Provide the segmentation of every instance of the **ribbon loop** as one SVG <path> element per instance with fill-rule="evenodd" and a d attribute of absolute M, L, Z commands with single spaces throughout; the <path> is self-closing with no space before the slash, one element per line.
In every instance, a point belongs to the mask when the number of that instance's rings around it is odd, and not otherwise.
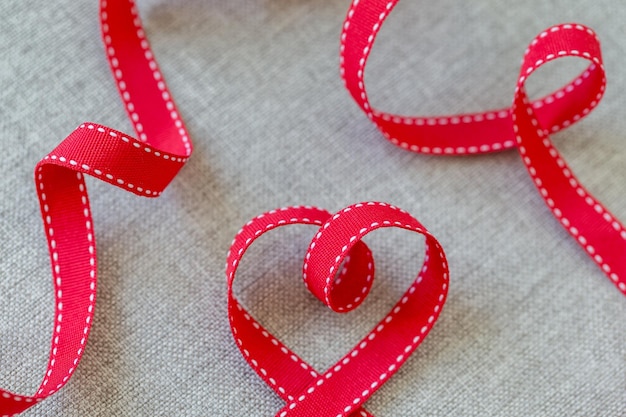
<path fill-rule="evenodd" d="M 599 40 L 592 30 L 583 25 L 571 23 L 550 27 L 535 38 L 525 52 L 512 106 L 511 108 L 481 113 L 431 117 L 407 117 L 380 112 L 371 106 L 365 89 L 364 74 L 366 63 L 380 28 L 399 0 L 354 0 L 346 17 L 341 38 L 341 71 L 346 87 L 358 105 L 392 143 L 415 152 L 441 154 L 470 154 L 496 151 L 517 147 L 536 186 L 553 214 L 622 293 L 626 294 L 626 232 L 621 222 L 583 188 L 550 141 L 548 135 L 573 125 L 593 110 L 602 98 L 606 83 Z M 590 61 L 590 65 L 582 74 L 566 85 L 543 98 L 531 102 L 524 91 L 525 81 L 535 70 L 548 62 L 566 56 L 579 57 Z"/>
<path fill-rule="evenodd" d="M 574 24 L 565 24 L 552 27 L 543 32 L 531 43 L 522 65 L 514 100 L 512 116 L 519 152 L 535 185 L 552 213 L 622 293 L 626 294 L 626 231 L 620 221 L 613 215 L 584 188 L 551 142 L 549 136 L 550 131 L 538 116 L 537 108 L 531 104 L 525 90 L 525 81 L 535 70 L 550 61 L 566 56 L 579 57 L 590 62 L 589 68 L 569 86 L 571 90 L 577 85 L 585 85 L 576 93 L 583 96 L 581 102 L 591 103 L 578 114 L 570 114 L 571 120 L 578 120 L 588 113 L 602 98 L 606 83 L 599 42 L 594 32 L 585 26 Z M 555 101 L 564 100 L 557 95 Z"/>
<path fill-rule="evenodd" d="M 345 20 L 341 38 L 340 55 L 341 71 L 346 87 L 358 105 L 389 141 L 405 149 L 421 153 L 457 155 L 484 153 L 505 150 L 516 146 L 510 108 L 496 109 L 484 112 L 424 117 L 396 115 L 380 111 L 371 106 L 366 90 L 364 78 L 367 61 L 379 31 L 385 21 L 399 0 L 354 0 Z M 590 81 L 583 80 L 582 84 L 571 84 L 536 102 L 538 116 L 549 130 L 556 131 L 577 121 L 567 116 L 572 113 L 576 114 L 590 106 L 592 100 L 584 93 Z M 569 96 L 566 100 L 553 100 L 556 94 Z"/>
<path fill-rule="evenodd" d="M 306 417 L 371 416 L 362 404 L 398 370 L 431 330 L 444 305 L 448 288 L 448 265 L 441 245 L 416 219 L 402 209 L 383 203 L 367 202 L 350 206 L 335 214 L 309 206 L 290 207 L 265 213 L 246 224 L 235 238 L 227 257 L 228 313 L 234 340 L 248 363 L 287 404 L 276 415 L 282 417 Z M 0 389 L 0 417 L 18 414 L 62 388 L 75 372 L 85 348 L 93 320 L 97 285 L 97 257 L 93 223 L 84 175 L 89 175 L 141 196 L 158 197 L 189 158 L 193 147 L 148 43 L 134 0 L 100 0 L 100 24 L 106 55 L 118 89 L 138 139 L 98 124 L 83 123 L 35 167 L 35 180 L 49 253 L 54 284 L 55 314 L 48 365 L 39 389 L 32 395 L 21 395 Z M 388 140 L 410 151 L 438 154 L 474 154 L 517 148 L 529 173 L 551 212 L 622 293 L 626 294 L 626 228 L 581 185 L 548 136 L 579 121 L 596 107 L 604 94 L 606 82 L 599 41 L 591 29 L 575 23 L 554 26 L 539 34 L 526 49 L 511 108 L 449 116 L 407 117 L 383 112 L 372 107 L 365 90 L 364 74 L 368 58 L 380 28 L 399 0 L 353 0 L 341 34 L 341 74 L 352 97 Z M 272 229 L 289 224 L 306 224 L 320 227 L 305 255 L 303 278 L 306 287 L 321 301 L 335 312 L 349 312 L 361 304 L 371 289 L 375 271 L 372 253 L 361 238 L 378 228 L 397 227 L 422 234 L 426 242 L 425 258 L 417 278 L 389 313 L 355 347 L 324 373 L 319 373 L 262 327 L 234 297 L 232 285 L 241 257 L 256 238 Z M 531 102 L 525 90 L 526 79 L 538 68 L 565 55 L 579 57 L 591 63 L 579 77 L 545 97 Z"/>
<path fill-rule="evenodd" d="M 376 390 L 394 374 L 427 335 L 440 313 L 448 290 L 448 267 L 443 250 L 434 237 L 415 219 L 403 210 L 384 203 L 367 202 L 351 206 L 332 216 L 324 210 L 308 207 L 290 207 L 266 213 L 247 223 L 235 237 L 227 258 L 228 310 L 233 336 L 244 358 L 266 383 L 288 402 L 276 415 L 280 417 L 309 416 L 370 416 L 361 406 Z M 397 227 L 423 234 L 426 239 L 426 251 L 424 263 L 415 281 L 389 313 L 355 347 L 324 373 L 320 374 L 265 329 L 242 307 L 233 294 L 233 282 L 241 257 L 258 236 L 277 227 L 289 224 L 312 224 L 320 226 L 307 252 L 303 269 L 306 285 L 320 300 L 336 311 L 347 311 L 360 303 L 369 290 L 373 277 L 373 260 L 370 251 L 361 239 L 371 231 L 385 227 Z M 351 299 L 353 294 L 358 294 L 359 300 Z M 343 264 L 344 272 L 336 276 Z"/>

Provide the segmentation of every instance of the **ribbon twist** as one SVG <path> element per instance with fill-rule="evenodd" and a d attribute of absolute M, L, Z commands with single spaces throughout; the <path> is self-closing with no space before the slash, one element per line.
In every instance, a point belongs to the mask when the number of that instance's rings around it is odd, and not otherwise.
<path fill-rule="evenodd" d="M 604 93 L 606 82 L 599 41 L 593 30 L 579 24 L 564 24 L 551 27 L 537 36 L 526 50 L 516 88 L 512 107 L 484 112 L 432 117 L 408 117 L 381 112 L 371 106 L 365 89 L 364 73 L 368 58 L 380 28 L 399 0 L 354 0 L 349 10 L 343 26 L 340 51 L 341 73 L 347 89 L 356 102 L 389 141 L 407 150 L 422 153 L 458 155 L 492 152 L 516 147 L 540 193 L 553 214 L 622 293 L 626 295 L 626 232 L 621 222 L 588 192 L 581 185 L 549 139 L 549 134 L 568 127 L 582 119 L 597 106 Z M 586 70 L 572 81 L 544 98 L 530 102 L 524 88 L 526 80 L 535 70 L 548 62 L 566 56 L 583 58 L 591 62 Z"/>
<path fill-rule="evenodd" d="M 292 207 L 269 212 L 252 220 L 237 234 L 227 260 L 229 318 L 237 346 L 259 376 L 287 402 L 277 416 L 371 416 L 361 405 L 401 366 L 429 332 L 440 313 L 448 290 L 448 268 L 442 247 L 420 223 L 403 210 L 381 203 L 360 203 L 334 214 L 312 207 Z M 21 395 L 0 389 L 0 417 L 20 413 L 63 387 L 73 374 L 83 354 L 93 320 L 97 282 L 97 262 L 94 229 L 84 175 L 89 175 L 141 196 L 158 197 L 189 158 L 193 146 L 151 51 L 133 0 L 100 0 L 100 23 L 106 54 L 117 87 L 138 139 L 98 124 L 85 122 L 35 166 L 35 180 L 50 257 L 54 285 L 55 313 L 48 367 L 35 395 Z M 498 151 L 516 147 L 538 189 L 552 213 L 612 281 L 626 295 L 626 231 L 621 222 L 584 189 L 550 141 L 549 134 L 572 125 L 591 112 L 602 98 L 606 83 L 599 42 L 593 31 L 579 24 L 565 24 L 551 27 L 534 39 L 526 51 L 517 84 L 512 107 L 479 113 L 429 117 L 408 117 L 381 112 L 371 106 L 364 85 L 364 69 L 379 30 L 399 0 L 353 0 L 341 34 L 341 74 L 352 97 L 388 140 L 402 148 L 421 153 L 464 155 Z M 232 284 L 239 261 L 250 244 L 260 235 L 281 225 L 312 224 L 320 227 L 306 254 L 303 269 L 304 282 L 308 289 L 335 312 L 347 312 L 357 307 L 370 291 L 374 273 L 372 253 L 361 239 L 368 233 L 381 227 L 398 227 L 422 234 L 426 240 L 426 255 L 420 274 L 391 312 L 342 359 L 325 372 L 320 374 L 265 330 L 239 303 L 233 295 Z M 539 66 L 564 56 L 576 56 L 591 62 L 579 77 L 542 99 L 530 101 L 525 91 L 525 81 Z"/>
<path fill-rule="evenodd" d="M 259 375 L 287 404 L 275 415 L 280 417 L 309 416 L 331 417 L 346 416 L 372 416 L 361 405 L 396 372 L 427 335 L 441 312 L 448 291 L 448 267 L 443 249 L 434 237 L 413 217 L 399 208 L 384 203 L 368 202 L 348 207 L 333 215 L 322 209 L 311 207 L 288 207 L 265 213 L 248 222 L 235 237 L 227 258 L 226 272 L 228 287 L 228 310 L 232 334 L 244 358 Z M 372 285 L 374 264 L 371 252 L 361 239 L 374 230 L 387 227 L 396 227 L 416 232 L 425 236 L 426 246 L 425 259 L 417 278 L 392 309 L 355 347 L 325 372 L 319 373 L 259 324 L 234 296 L 233 283 L 238 266 L 247 248 L 261 235 L 273 229 L 290 224 L 310 224 L 320 227 L 309 247 L 304 260 L 303 277 L 307 288 L 326 305 L 335 311 L 344 312 L 353 309 L 362 302 Z"/>
<path fill-rule="evenodd" d="M 35 181 L 50 257 L 54 285 L 55 315 L 48 365 L 41 384 L 34 395 L 21 395 L 0 389 L 0 416 L 9 416 L 23 411 L 61 389 L 74 373 L 84 352 L 93 320 L 97 283 L 97 255 L 92 216 L 84 176 L 89 175 L 141 196 L 157 198 L 186 162 L 192 150 L 186 131 L 161 76 L 142 29 L 134 2 L 130 0 L 110 2 L 102 0 L 100 4 L 101 27 L 109 61 L 119 90 L 139 139 L 95 123 L 83 123 L 36 165 Z"/>

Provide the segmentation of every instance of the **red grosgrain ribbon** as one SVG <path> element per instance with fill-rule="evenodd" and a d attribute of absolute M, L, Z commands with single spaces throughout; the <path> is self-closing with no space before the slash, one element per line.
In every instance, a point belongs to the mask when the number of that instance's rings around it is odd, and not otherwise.
<path fill-rule="evenodd" d="M 19 395 L 0 389 L 0 416 L 20 413 L 63 387 L 74 372 L 84 351 L 93 319 L 97 280 L 96 249 L 92 217 L 84 178 L 86 174 L 142 196 L 158 197 L 188 159 L 192 148 L 185 129 L 154 60 L 144 33 L 133 0 L 110 1 L 102 0 L 100 4 L 101 28 L 108 58 L 119 90 L 139 138 L 135 139 L 118 131 L 93 123 L 82 124 L 41 161 L 35 167 L 35 181 L 50 255 L 54 285 L 55 303 L 55 317 L 49 361 L 42 383 L 34 395 Z"/>
<path fill-rule="evenodd" d="M 424 153 L 458 155 L 492 152 L 517 147 L 532 178 L 553 214 L 600 267 L 622 293 L 626 294 L 626 231 L 621 223 L 600 203 L 582 187 L 549 139 L 549 134 L 574 124 L 596 107 L 604 92 L 606 83 L 599 42 L 593 30 L 578 24 L 564 24 L 551 27 L 535 38 L 526 51 L 516 89 L 512 107 L 480 113 L 427 117 L 406 117 L 378 111 L 371 106 L 365 89 L 364 72 L 369 55 L 381 26 L 399 0 L 354 0 L 348 12 L 341 37 L 341 74 L 352 97 L 388 140 L 401 147 L 416 152 Z M 545 63 L 566 56 L 580 57 L 591 62 L 588 68 L 570 83 L 543 98 L 533 102 L 529 101 L 524 88 L 527 77 Z"/>
<path fill-rule="evenodd" d="M 226 273 L 228 285 L 228 311 L 233 336 L 244 358 L 259 375 L 287 404 L 275 415 L 281 417 L 309 416 L 329 417 L 352 416 L 371 416 L 361 405 L 395 373 L 427 335 L 441 312 L 448 291 L 448 267 L 443 249 L 434 237 L 412 216 L 399 208 L 383 203 L 368 202 L 350 206 L 333 215 L 322 209 L 311 207 L 289 207 L 262 214 L 246 224 L 235 237 L 227 258 Z M 242 306 L 233 295 L 233 283 L 238 266 L 247 248 L 261 235 L 273 229 L 289 224 L 309 224 L 318 226 L 319 230 L 311 242 L 304 260 L 303 273 L 305 285 L 322 302 L 336 312 L 345 312 L 356 308 L 364 299 L 372 285 L 374 264 L 371 252 L 361 239 L 373 230 L 388 227 L 397 227 L 423 234 L 426 242 L 425 260 L 417 278 L 390 312 L 349 352 L 325 372 L 319 373 L 266 330 Z"/>

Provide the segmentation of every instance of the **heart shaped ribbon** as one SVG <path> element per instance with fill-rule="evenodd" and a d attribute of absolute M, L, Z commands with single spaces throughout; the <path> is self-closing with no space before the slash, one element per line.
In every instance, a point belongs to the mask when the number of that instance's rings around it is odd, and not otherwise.
<path fill-rule="evenodd" d="M 237 344 L 253 368 L 287 403 L 278 416 L 329 415 L 370 415 L 360 406 L 408 357 L 430 330 L 444 302 L 447 288 L 447 267 L 443 251 L 435 239 L 408 213 L 377 202 L 352 206 L 333 216 L 323 210 L 307 207 L 296 207 L 270 212 L 246 225 L 236 238 L 228 258 L 229 314 Z M 133 0 L 100 0 L 100 22 L 107 57 L 117 86 L 138 139 L 95 123 L 83 123 L 35 167 L 35 179 L 50 256 L 55 294 L 55 315 L 49 362 L 42 382 L 35 395 L 21 395 L 0 389 L 0 416 L 9 416 L 23 411 L 62 388 L 77 368 L 91 328 L 96 297 L 97 259 L 93 225 L 84 176 L 89 175 L 142 196 L 157 197 L 189 158 L 193 147 L 149 46 Z M 596 107 L 605 90 L 605 78 L 598 40 L 592 30 L 577 24 L 557 25 L 541 33 L 530 45 L 524 57 L 512 107 L 480 113 L 435 117 L 404 117 L 378 111 L 370 106 L 364 83 L 364 70 L 379 29 L 399 0 L 353 0 L 341 35 L 341 70 L 346 86 L 361 108 L 391 142 L 411 151 L 438 154 L 471 154 L 497 151 L 517 147 L 537 188 L 554 215 L 622 292 L 626 294 L 626 232 L 621 223 L 584 189 L 549 140 L 549 134 L 575 123 Z M 390 314 L 341 361 L 321 375 L 271 336 L 239 305 L 232 293 L 232 282 L 240 257 L 257 236 L 276 227 L 295 223 L 314 224 L 322 227 L 309 249 L 304 267 L 305 285 L 334 311 L 349 311 L 360 304 L 372 285 L 373 263 L 370 251 L 360 238 L 379 227 L 402 227 L 425 235 L 428 251 L 421 274 Z M 591 61 L 583 75 L 546 97 L 530 103 L 524 89 L 525 81 L 539 66 L 564 56 L 575 56 Z M 333 278 L 343 264 L 341 279 Z"/>
<path fill-rule="evenodd" d="M 430 117 L 407 117 L 381 112 L 371 106 L 365 89 L 364 73 L 368 58 L 380 28 L 399 0 L 354 0 L 345 20 L 341 37 L 341 74 L 352 97 L 388 140 L 407 150 L 422 153 L 457 155 L 492 152 L 517 147 L 532 179 L 553 214 L 622 293 L 626 295 L 626 231 L 621 223 L 581 185 L 549 139 L 549 135 L 577 122 L 596 107 L 603 95 L 606 83 L 599 42 L 596 35 L 591 29 L 579 24 L 564 24 L 551 27 L 540 34 L 532 41 L 525 53 L 511 108 L 501 109 L 477 113 Z M 527 78 L 538 68 L 560 57 L 579 57 L 590 62 L 588 68 L 573 81 L 544 98 L 530 102 L 524 88 Z"/>
<path fill-rule="evenodd" d="M 448 267 L 443 249 L 434 237 L 413 217 L 399 208 L 384 203 L 368 202 L 350 206 L 333 215 L 322 209 L 311 207 L 288 207 L 264 213 L 247 223 L 235 237 L 227 257 L 226 273 L 228 285 L 228 311 L 232 334 L 244 358 L 266 383 L 288 403 L 275 415 L 280 417 L 309 416 L 331 417 L 348 416 L 371 416 L 361 405 L 394 374 L 424 339 L 437 319 L 445 302 L 448 288 Z M 374 230 L 387 227 L 396 227 L 420 233 L 425 237 L 426 251 L 423 265 L 416 279 L 403 296 L 378 325 L 351 350 L 325 372 L 319 373 L 271 334 L 249 314 L 238 301 L 233 292 L 233 283 L 238 266 L 246 250 L 260 236 L 273 229 L 290 224 L 309 224 L 319 226 L 319 230 L 313 239 L 304 258 L 303 275 L 305 285 L 317 298 L 334 311 L 343 312 L 354 310 L 365 298 L 373 282 L 374 266 L 371 250 L 360 239 Z"/>

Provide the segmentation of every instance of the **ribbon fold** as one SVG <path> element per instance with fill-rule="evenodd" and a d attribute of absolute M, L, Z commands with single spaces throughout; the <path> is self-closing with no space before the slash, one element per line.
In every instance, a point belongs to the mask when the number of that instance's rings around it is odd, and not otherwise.
<path fill-rule="evenodd" d="M 440 314 L 448 289 L 448 267 L 443 250 L 435 238 L 413 217 L 399 208 L 382 203 L 368 202 L 351 206 L 335 214 L 313 207 L 290 207 L 265 213 L 249 222 L 236 236 L 227 258 L 228 310 L 234 340 L 248 363 L 286 403 L 276 416 L 372 416 L 363 407 L 364 402 L 394 374 L 427 335 Z M 107 58 L 124 106 L 134 127 L 136 138 L 95 123 L 83 123 L 36 165 L 34 177 L 50 256 L 55 298 L 55 314 L 48 366 L 36 394 L 22 395 L 0 389 L 0 417 L 20 413 L 62 388 L 74 373 L 83 355 L 93 320 L 97 283 L 97 257 L 93 223 L 84 176 L 89 175 L 143 197 L 158 197 L 192 154 L 192 144 L 151 50 L 133 0 L 100 0 L 100 25 Z M 410 117 L 381 112 L 370 105 L 363 80 L 366 64 L 380 28 L 399 0 L 353 0 L 343 26 L 340 50 L 341 74 L 353 99 L 390 142 L 413 152 L 452 155 L 478 154 L 516 148 L 550 211 L 622 293 L 626 294 L 626 231 L 621 223 L 581 185 L 548 136 L 577 122 L 596 108 L 603 95 L 606 83 L 599 42 L 593 30 L 575 23 L 556 25 L 539 34 L 526 49 L 511 107 L 484 112 L 430 117 Z M 237 267 L 245 251 L 257 237 L 273 229 L 290 224 L 309 224 L 320 228 L 306 253 L 303 269 L 304 284 L 322 302 L 337 313 L 355 309 L 370 293 L 375 267 L 372 254 L 361 238 L 378 228 L 397 227 L 422 234 L 426 241 L 425 259 L 415 282 L 378 325 L 330 369 L 319 373 L 263 328 L 235 298 L 232 287 Z M 569 55 L 590 61 L 584 73 L 544 98 L 530 102 L 525 90 L 526 79 L 543 64 Z"/>
<path fill-rule="evenodd" d="M 531 43 L 525 52 L 514 96 L 512 107 L 484 112 L 430 117 L 410 117 L 385 113 L 372 107 L 365 90 L 364 74 L 368 58 L 380 29 L 399 0 L 354 0 L 345 20 L 341 37 L 340 55 L 341 71 L 346 87 L 357 104 L 390 142 L 405 149 L 420 153 L 459 155 L 485 153 L 517 148 L 532 179 L 553 214 L 622 293 L 626 296 L 626 232 L 622 223 L 588 192 L 579 182 L 549 139 L 549 135 L 577 123 L 597 106 L 604 94 L 606 82 L 599 41 L 595 33 L 586 26 L 573 23 L 553 26 L 540 33 Z M 569 83 L 545 97 L 531 102 L 525 91 L 525 82 L 534 71 L 549 62 L 564 57 L 579 57 L 590 62 L 585 71 Z"/>
<path fill-rule="evenodd" d="M 448 289 L 448 266 L 443 249 L 437 241 L 418 221 L 405 211 L 384 203 L 366 202 L 350 206 L 333 215 L 322 209 L 311 207 L 287 207 L 262 214 L 246 224 L 235 237 L 227 257 L 226 272 L 228 287 L 228 310 L 232 334 L 245 360 L 274 391 L 288 403 L 277 413 L 277 417 L 307 417 L 372 416 L 361 405 L 396 372 L 428 334 L 438 317 L 445 302 Z M 356 346 L 334 365 L 324 372 L 318 372 L 270 333 L 239 303 L 233 292 L 233 285 L 238 265 L 249 246 L 260 236 L 273 229 L 292 224 L 308 224 L 320 227 L 304 256 L 303 277 L 306 287 L 322 302 L 336 312 L 348 312 L 362 303 L 370 289 L 374 278 L 374 263 L 371 251 L 362 240 L 365 235 L 379 228 L 396 227 L 422 234 L 426 242 L 426 251 L 423 264 L 414 282 L 391 310 Z"/>
<path fill-rule="evenodd" d="M 83 123 L 35 166 L 35 181 L 51 262 L 55 300 L 55 316 L 48 365 L 41 384 L 34 395 L 21 395 L 0 389 L 0 416 L 8 416 L 22 412 L 61 389 L 74 373 L 84 352 L 92 324 L 96 299 L 97 277 L 97 258 L 92 216 L 84 176 L 89 175 L 141 196 L 157 198 L 185 163 L 193 150 L 186 131 L 160 73 L 142 28 L 134 0 L 112 1 L 100 0 L 100 22 L 108 60 L 117 86 L 139 139 L 95 123 Z"/>

